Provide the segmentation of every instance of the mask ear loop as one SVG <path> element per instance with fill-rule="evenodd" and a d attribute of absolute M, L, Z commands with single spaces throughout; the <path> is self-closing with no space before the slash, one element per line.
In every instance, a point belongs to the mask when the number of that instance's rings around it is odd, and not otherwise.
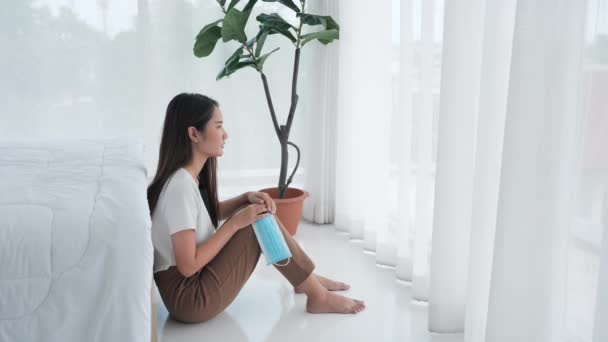
<path fill-rule="evenodd" d="M 276 263 L 274 265 L 281 267 L 287 266 L 289 264 L 291 257 L 290 257 L 286 260 L 288 261 L 284 264 L 280 264 Z"/>

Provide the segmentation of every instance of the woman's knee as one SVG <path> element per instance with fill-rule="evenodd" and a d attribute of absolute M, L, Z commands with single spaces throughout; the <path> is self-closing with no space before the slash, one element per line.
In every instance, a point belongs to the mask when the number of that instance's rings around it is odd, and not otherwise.
<path fill-rule="evenodd" d="M 240 229 L 234 234 L 233 239 L 236 239 L 243 240 L 248 244 L 254 245 L 259 247 L 257 240 L 257 238 L 253 229 L 252 225 L 249 225 L 245 227 L 241 229 Z"/>

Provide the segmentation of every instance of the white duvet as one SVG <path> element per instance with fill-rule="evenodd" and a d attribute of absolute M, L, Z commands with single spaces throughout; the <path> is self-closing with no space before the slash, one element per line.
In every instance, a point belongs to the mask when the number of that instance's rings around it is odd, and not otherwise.
<path fill-rule="evenodd" d="M 150 341 L 151 320 L 150 293 L 152 278 L 153 249 L 150 236 L 151 224 L 146 199 L 146 171 L 143 159 L 143 144 L 139 141 L 107 139 L 109 140 L 41 143 L 0 143 L 0 342 L 57 341 Z"/>

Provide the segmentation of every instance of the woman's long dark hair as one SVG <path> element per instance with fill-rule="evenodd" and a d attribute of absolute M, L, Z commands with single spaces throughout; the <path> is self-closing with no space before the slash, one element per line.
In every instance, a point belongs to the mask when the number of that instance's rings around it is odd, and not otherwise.
<path fill-rule="evenodd" d="M 217 101 L 200 94 L 193 94 L 183 93 L 174 97 L 168 105 L 165 118 L 159 152 L 158 167 L 154 178 L 147 190 L 147 198 L 151 216 L 154 213 L 160 194 L 169 177 L 178 169 L 185 166 L 192 158 L 191 142 L 188 133 L 188 127 L 193 126 L 202 132 L 205 128 L 206 124 L 211 120 L 214 110 L 218 105 Z M 214 226 L 217 230 L 218 224 L 219 206 L 217 192 L 217 162 L 216 157 L 209 157 L 199 175 L 199 190 Z"/>

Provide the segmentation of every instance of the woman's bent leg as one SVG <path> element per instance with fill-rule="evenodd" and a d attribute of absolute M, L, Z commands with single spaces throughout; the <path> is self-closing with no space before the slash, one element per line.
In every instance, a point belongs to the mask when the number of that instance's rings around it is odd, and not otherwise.
<path fill-rule="evenodd" d="M 256 267 L 261 251 L 252 227 L 248 226 L 236 232 L 216 256 L 202 269 L 191 277 L 185 278 L 174 266 L 165 271 L 160 271 L 155 274 L 155 280 L 164 303 L 172 317 L 177 320 L 185 322 L 202 322 L 210 319 L 223 311 L 226 307 L 232 303 Z"/>
<path fill-rule="evenodd" d="M 301 248 L 297 242 L 286 229 L 280 221 L 278 217 L 274 216 L 278 225 L 280 228 L 289 249 L 292 255 L 291 259 L 286 266 L 282 266 L 274 265 L 277 270 L 294 286 L 294 288 L 298 286 L 312 274 L 315 267 L 314 263 L 310 258 Z M 278 264 L 284 264 L 287 260 L 278 261 Z"/>
<path fill-rule="evenodd" d="M 320 282 L 315 276 L 311 276 L 315 266 L 313 262 L 305 253 L 279 220 L 275 217 L 290 250 L 292 254 L 292 258 L 287 266 L 275 266 L 290 282 L 295 287 L 301 287 L 302 292 L 306 293 L 307 299 L 306 310 L 311 313 L 347 313 L 354 314 L 359 312 L 366 307 L 363 301 L 345 297 L 331 292 L 324 288 Z M 283 264 L 285 260 L 278 263 Z"/>

